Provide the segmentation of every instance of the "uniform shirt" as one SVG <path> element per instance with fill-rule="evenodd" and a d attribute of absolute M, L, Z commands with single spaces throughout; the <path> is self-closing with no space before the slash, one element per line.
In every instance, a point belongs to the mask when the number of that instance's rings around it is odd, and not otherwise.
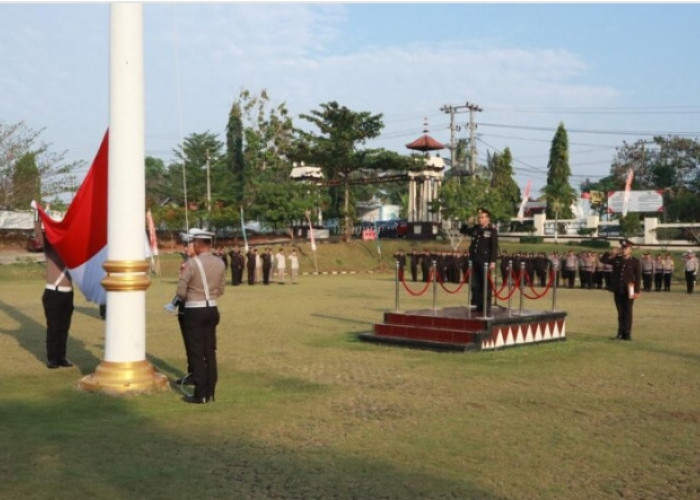
<path fill-rule="evenodd" d="M 685 271 L 690 272 L 697 272 L 698 268 L 698 264 L 699 262 L 697 258 L 698 257 L 693 256 L 686 259 L 685 266 Z"/>
<path fill-rule="evenodd" d="M 611 264 L 613 269 L 610 286 L 610 289 L 615 292 L 627 293 L 627 287 L 629 283 L 634 283 L 634 293 L 639 294 L 641 277 L 641 265 L 639 259 L 631 256 L 627 258 L 620 254 L 614 256 L 607 251 L 600 259 L 605 263 Z"/>
<path fill-rule="evenodd" d="M 486 263 L 496 263 L 498 252 L 498 237 L 496 228 L 489 223 L 486 227 L 477 226 L 472 229 L 471 234 L 472 238 L 469 249 L 469 254 L 471 259 L 477 262 Z"/>
<path fill-rule="evenodd" d="M 296 254 L 290 254 L 288 258 L 290 262 L 290 268 L 294 270 L 299 268 L 299 263 L 298 258 Z"/>
<path fill-rule="evenodd" d="M 663 273 L 666 274 L 671 274 L 674 268 L 674 262 L 672 258 L 670 257 L 665 257 L 662 261 L 662 265 Z"/>
<path fill-rule="evenodd" d="M 72 287 L 72 281 L 70 276 L 66 269 L 65 265 L 54 248 L 45 236 L 41 228 L 41 223 L 35 220 L 35 232 L 39 244 L 43 246 L 44 250 L 46 265 L 46 284 L 51 286 Z"/>
<path fill-rule="evenodd" d="M 645 274 L 649 274 L 653 273 L 654 269 L 654 262 L 653 260 L 649 255 L 642 257 L 641 262 L 642 268 L 642 272 Z"/>
<path fill-rule="evenodd" d="M 206 296 L 203 281 L 199 267 L 193 257 L 189 261 L 178 280 L 177 295 L 180 299 L 187 302 L 194 301 L 202 301 L 206 300 Z M 208 252 L 202 252 L 198 257 L 202 264 L 207 280 L 209 291 L 209 300 L 215 300 L 223 294 L 225 286 L 225 267 L 223 261 L 219 258 Z"/>
<path fill-rule="evenodd" d="M 285 256 L 282 252 L 278 252 L 274 257 L 275 257 L 275 265 L 276 269 L 281 270 L 286 268 L 285 260 Z"/>

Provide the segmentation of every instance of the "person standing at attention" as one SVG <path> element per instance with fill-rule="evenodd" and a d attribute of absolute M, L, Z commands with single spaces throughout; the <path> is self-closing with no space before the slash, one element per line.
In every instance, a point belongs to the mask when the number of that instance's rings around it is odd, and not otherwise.
<path fill-rule="evenodd" d="M 42 297 L 42 303 L 46 320 L 46 343 L 47 361 L 46 366 L 50 369 L 55 369 L 61 367 L 72 367 L 73 365 L 66 357 L 67 343 L 74 307 L 74 291 L 72 285 L 72 280 L 65 265 L 54 248 L 46 237 L 36 212 L 34 223 L 35 234 L 38 244 L 42 246 L 44 250 L 46 270 L 45 272 L 46 282 Z"/>
<path fill-rule="evenodd" d="M 662 260 L 663 280 L 663 291 L 670 292 L 673 272 L 675 267 L 674 261 L 670 253 L 666 252 Z"/>
<path fill-rule="evenodd" d="M 292 284 L 297 284 L 298 275 L 299 269 L 299 262 L 298 257 L 295 250 L 293 248 L 288 258 L 290 262 L 291 280 Z"/>
<path fill-rule="evenodd" d="M 699 263 L 698 259 L 692 251 L 688 250 L 684 256 L 685 264 L 684 266 L 685 270 L 685 277 L 687 288 L 687 293 L 692 294 L 694 290 L 696 279 L 697 272 L 699 268 Z"/>
<path fill-rule="evenodd" d="M 176 295 L 175 299 L 177 303 L 177 315 L 178 323 L 184 343 L 187 361 L 187 374 L 175 381 L 180 385 L 193 385 L 191 354 L 191 350 L 188 344 L 188 339 L 185 327 L 185 302 L 181 300 Z M 179 276 L 181 276 L 195 255 L 194 246 L 193 242 L 189 235 L 183 236 L 183 242 L 185 245 L 185 250 L 182 254 L 183 258 L 179 271 Z"/>
<path fill-rule="evenodd" d="M 192 258 L 178 279 L 177 292 L 178 298 L 185 303 L 184 324 L 190 350 L 194 385 L 194 395 L 184 397 L 185 402 L 202 404 L 214 401 L 218 373 L 216 355 L 216 328 L 220 320 L 217 300 L 224 292 L 226 279 L 224 262 L 211 253 L 211 249 L 213 233 L 193 227 L 190 232 L 196 256 Z"/>
<path fill-rule="evenodd" d="M 641 273 L 641 264 L 639 260 L 632 256 L 632 242 L 626 239 L 621 241 L 621 247 L 610 252 L 605 252 L 601 258 L 602 262 L 609 262 L 613 267 L 610 290 L 613 294 L 618 316 L 618 331 L 615 340 L 632 340 L 631 333 L 633 318 L 633 308 L 634 302 L 640 295 Z"/>
<path fill-rule="evenodd" d="M 490 274 L 495 268 L 498 252 L 498 236 L 496 228 L 491 223 L 491 212 L 481 207 L 477 213 L 477 225 L 471 231 L 471 241 L 469 249 L 469 253 L 472 264 L 473 279 L 469 279 L 472 292 L 472 305 L 475 305 L 476 312 L 486 315 L 490 315 L 491 293 L 491 288 L 488 282 L 484 283 L 486 275 L 484 267 Z M 486 298 L 486 310 L 484 310 L 484 298 Z"/>
<path fill-rule="evenodd" d="M 277 276 L 277 280 L 279 284 L 284 284 L 285 280 L 286 262 L 286 258 L 282 248 L 279 248 L 279 251 L 274 255 L 276 272 Z"/>

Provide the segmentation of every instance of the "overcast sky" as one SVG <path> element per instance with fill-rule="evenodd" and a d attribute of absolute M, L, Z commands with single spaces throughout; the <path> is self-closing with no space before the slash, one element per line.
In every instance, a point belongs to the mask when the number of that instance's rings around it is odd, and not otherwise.
<path fill-rule="evenodd" d="M 228 111 L 243 88 L 256 93 L 266 88 L 274 105 L 284 102 L 295 117 L 332 100 L 353 110 L 384 114 L 383 136 L 369 145 L 409 154 L 404 145 L 421 136 L 425 117 L 432 137 L 449 144 L 449 116 L 439 108 L 474 103 L 484 110 L 476 115 L 479 159 L 484 163 L 487 153 L 510 148 L 520 189 L 531 178 L 534 196 L 545 183 L 549 148 L 557 126 L 562 121 L 568 130 L 573 186 L 608 175 L 616 146 L 669 133 L 700 138 L 700 68 L 698 64 L 700 4 L 651 4 L 305 3 L 275 3 L 148 3 L 144 5 L 144 39 L 146 86 L 146 154 L 170 161 L 173 149 L 190 133 L 213 132 L 224 141 Z M 44 129 L 41 137 L 56 152 L 68 151 L 69 158 L 91 161 L 108 126 L 109 3 L 0 3 L 0 122 L 7 124 L 23 121 L 34 130 Z M 468 113 L 457 114 L 458 137 L 467 137 Z"/>

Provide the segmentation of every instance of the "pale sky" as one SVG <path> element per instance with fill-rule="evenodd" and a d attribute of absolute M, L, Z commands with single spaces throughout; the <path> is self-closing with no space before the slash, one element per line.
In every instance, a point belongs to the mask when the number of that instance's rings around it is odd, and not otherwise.
<path fill-rule="evenodd" d="M 384 114 L 385 127 L 380 138 L 368 145 L 409 154 L 404 145 L 421 136 L 425 117 L 432 137 L 449 144 L 449 115 L 439 109 L 446 105 L 461 106 L 469 102 L 484 109 L 476 115 L 479 161 L 485 162 L 487 151 L 512 150 L 517 182 L 522 189 L 531 178 L 535 197 L 545 182 L 549 148 L 558 123 L 563 122 L 568 132 L 573 186 L 608 175 L 616 147 L 658 134 L 700 138 L 700 71 L 698 63 L 700 4 L 507 3 L 223 3 L 152 2 L 144 4 L 144 39 L 146 86 L 146 154 L 170 161 L 173 149 L 190 133 L 213 132 L 224 142 L 228 111 L 241 90 L 267 90 L 274 106 L 284 101 L 294 117 L 333 100 L 353 110 Z M 23 121 L 34 130 L 44 129 L 41 138 L 56 152 L 68 151 L 69 158 L 91 161 L 108 126 L 109 3 L 0 3 L 0 122 L 7 124 Z M 468 113 L 457 114 L 458 137 L 467 137 Z"/>

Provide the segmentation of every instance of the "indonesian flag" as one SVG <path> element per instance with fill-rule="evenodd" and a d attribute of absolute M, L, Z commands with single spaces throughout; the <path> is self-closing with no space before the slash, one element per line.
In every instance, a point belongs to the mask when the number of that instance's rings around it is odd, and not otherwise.
<path fill-rule="evenodd" d="M 42 221 L 47 238 L 67 267 L 73 281 L 89 301 L 99 304 L 106 304 L 106 292 L 100 283 L 106 274 L 102 266 L 107 257 L 108 171 L 108 132 L 107 130 L 94 160 L 82 184 L 76 193 L 62 221 L 54 221 L 38 204 L 33 203 Z"/>
<path fill-rule="evenodd" d="M 148 209 L 146 215 L 150 250 L 154 256 L 158 256 L 158 245 L 156 232 L 153 217 L 150 209 Z"/>
<path fill-rule="evenodd" d="M 626 182 L 623 201 L 622 215 L 624 218 L 627 214 L 629 201 L 631 194 L 631 187 L 633 180 L 634 174 L 633 169 L 629 169 L 627 177 Z"/>
<path fill-rule="evenodd" d="M 528 179 L 522 198 L 517 217 L 520 222 L 524 217 L 524 212 L 525 206 L 530 197 L 531 187 L 532 182 Z"/>

